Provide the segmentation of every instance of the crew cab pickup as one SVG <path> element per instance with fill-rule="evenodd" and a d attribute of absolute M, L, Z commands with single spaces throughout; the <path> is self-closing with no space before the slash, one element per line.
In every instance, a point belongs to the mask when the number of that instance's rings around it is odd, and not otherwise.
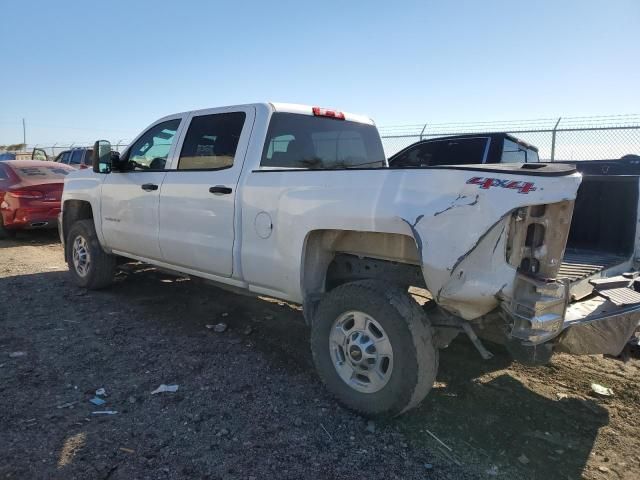
<path fill-rule="evenodd" d="M 302 304 L 305 319 L 311 329 L 311 348 L 318 373 L 331 392 L 345 405 L 365 415 L 397 415 L 417 405 L 432 388 L 438 365 L 438 349 L 446 346 L 458 332 L 466 332 L 485 358 L 491 355 L 477 335 L 511 345 L 513 351 L 536 361 L 546 360 L 554 349 L 584 353 L 621 349 L 638 323 L 640 305 L 584 291 L 574 296 L 571 283 L 557 276 L 563 266 L 575 200 L 582 178 L 573 166 L 535 163 L 463 165 L 400 169 L 389 168 L 376 127 L 369 118 L 333 110 L 289 104 L 260 103 L 180 113 L 160 119 L 142 132 L 120 156 L 113 153 L 107 141 L 95 142 L 93 168 L 75 171 L 65 179 L 59 227 L 70 272 L 77 284 L 90 289 L 109 286 L 120 258 L 133 259 L 210 281 L 235 291 L 239 289 Z M 633 276 L 615 279 L 622 298 L 637 301 Z M 421 306 L 409 292 L 410 287 L 425 290 L 432 300 Z M 573 263 L 579 271 L 584 257 L 576 257 Z M 633 255 L 624 261 L 625 270 L 634 261 Z"/>

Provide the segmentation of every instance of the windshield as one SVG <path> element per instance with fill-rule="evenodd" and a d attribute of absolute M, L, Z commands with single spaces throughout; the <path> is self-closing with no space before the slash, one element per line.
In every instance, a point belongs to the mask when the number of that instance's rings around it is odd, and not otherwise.
<path fill-rule="evenodd" d="M 317 169 L 370 168 L 386 167 L 386 161 L 381 141 L 375 125 L 324 117 L 287 113 L 273 113 L 263 151 L 261 167 Z"/>
<path fill-rule="evenodd" d="M 13 160 L 15 160 L 16 157 L 15 154 L 11 153 L 0 153 L 0 161 Z"/>

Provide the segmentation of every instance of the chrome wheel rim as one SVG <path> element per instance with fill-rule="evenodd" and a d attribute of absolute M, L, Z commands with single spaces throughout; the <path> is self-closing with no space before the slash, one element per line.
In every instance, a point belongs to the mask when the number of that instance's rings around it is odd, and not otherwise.
<path fill-rule="evenodd" d="M 380 324 L 371 316 L 361 311 L 348 311 L 337 318 L 332 327 L 329 339 L 329 345 L 332 361 L 337 373 L 344 382 L 352 388 L 362 393 L 373 393 L 379 391 L 389 382 L 393 369 L 393 350 L 388 336 Z"/>
<path fill-rule="evenodd" d="M 79 276 L 84 277 L 88 274 L 91 261 L 88 244 L 85 238 L 81 236 L 77 236 L 74 241 L 72 247 L 72 257 L 75 270 Z"/>

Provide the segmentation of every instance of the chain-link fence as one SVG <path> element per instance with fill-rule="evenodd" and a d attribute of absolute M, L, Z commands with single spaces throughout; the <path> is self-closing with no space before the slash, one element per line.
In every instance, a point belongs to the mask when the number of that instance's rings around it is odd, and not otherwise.
<path fill-rule="evenodd" d="M 640 115 L 620 115 L 614 116 L 558 118 L 517 121 L 462 123 L 433 123 L 398 126 L 379 127 L 385 151 L 388 157 L 409 145 L 420 140 L 453 135 L 503 132 L 511 134 L 539 148 L 540 159 L 544 161 L 565 160 L 579 160 L 614 159 L 627 154 L 640 154 Z"/>
<path fill-rule="evenodd" d="M 71 143 L 38 144 L 28 144 L 25 151 L 31 151 L 35 148 L 46 150 L 45 151 L 52 161 L 62 152 L 76 148 L 93 148 L 93 142 L 75 142 Z M 125 140 L 121 139 L 119 140 L 111 141 L 113 149 L 120 152 L 129 145 L 130 140 Z"/>
<path fill-rule="evenodd" d="M 507 132 L 539 148 L 540 159 L 544 161 L 552 160 L 580 160 L 615 159 L 627 154 L 640 154 L 640 115 L 619 115 L 613 116 L 557 118 L 516 121 L 482 122 L 468 123 L 434 123 L 394 126 L 379 127 L 385 152 L 389 156 L 418 140 L 461 134 Z M 53 158 L 63 151 L 78 147 L 91 147 L 90 143 L 79 142 L 71 144 L 29 145 L 27 149 L 42 148 Z M 126 139 L 113 139 L 112 144 L 115 150 L 121 151 L 127 146 L 130 140 Z"/>

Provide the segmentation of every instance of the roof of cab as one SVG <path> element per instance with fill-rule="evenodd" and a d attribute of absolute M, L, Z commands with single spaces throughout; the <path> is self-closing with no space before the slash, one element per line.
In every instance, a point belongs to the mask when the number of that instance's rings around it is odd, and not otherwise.
<path fill-rule="evenodd" d="M 313 115 L 313 106 L 301 104 L 271 102 L 270 104 L 274 111 L 279 112 L 310 115 Z M 374 125 L 375 123 L 372 119 L 364 115 L 357 114 L 346 112 L 341 110 L 328 107 L 320 107 L 338 111 L 344 114 L 345 120 Z"/>
<path fill-rule="evenodd" d="M 232 105 L 215 107 L 211 107 L 204 109 L 200 109 L 184 112 L 180 112 L 169 115 L 157 120 L 156 123 L 187 114 L 204 112 L 213 108 L 231 110 L 242 107 L 253 107 L 257 109 L 267 110 L 271 112 L 277 112 L 299 114 L 313 116 L 313 106 L 300 104 L 275 102 L 263 102 L 256 103 Z M 373 125 L 376 123 L 370 118 L 366 116 L 347 112 L 337 109 L 330 108 L 328 109 L 339 111 L 344 114 L 345 120 Z"/>

